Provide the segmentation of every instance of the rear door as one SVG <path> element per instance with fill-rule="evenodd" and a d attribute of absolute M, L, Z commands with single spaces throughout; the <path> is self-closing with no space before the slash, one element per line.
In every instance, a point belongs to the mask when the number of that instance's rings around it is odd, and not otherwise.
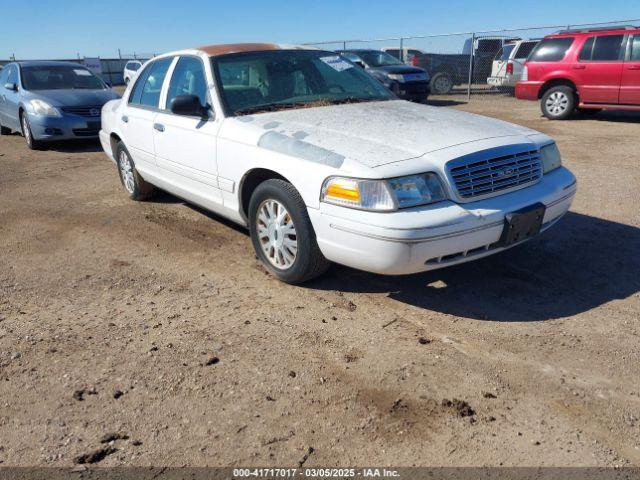
<path fill-rule="evenodd" d="M 135 163 L 141 170 L 156 171 L 153 129 L 154 121 L 159 109 L 159 105 L 163 84 L 165 77 L 174 57 L 168 57 L 151 62 L 144 70 L 138 78 L 129 96 L 127 108 L 119 120 L 125 143 Z"/>
<path fill-rule="evenodd" d="M 577 82 L 580 99 L 581 103 L 610 104 L 618 104 L 619 98 L 624 59 L 626 35 L 621 34 L 614 35 L 596 35 L 588 37 L 585 41 L 579 53 L 577 61 L 572 65 Z"/>
<path fill-rule="evenodd" d="M 620 95 L 620 103 L 628 105 L 640 105 L 640 33 L 636 33 L 630 40 L 627 56 L 623 68 Z"/>
<path fill-rule="evenodd" d="M 218 173 L 216 153 L 216 137 L 222 118 L 214 115 L 206 119 L 196 117 L 172 114 L 171 109 L 172 99 L 182 95 L 192 95 L 198 97 L 202 106 L 212 108 L 207 85 L 212 81 L 207 81 L 206 70 L 202 59 L 196 56 L 180 56 L 171 74 L 166 96 L 160 110 L 155 118 L 153 131 L 156 157 L 159 173 L 181 191 L 186 198 L 194 196 L 197 203 L 208 205 L 222 203 L 222 197 L 218 184 Z"/>

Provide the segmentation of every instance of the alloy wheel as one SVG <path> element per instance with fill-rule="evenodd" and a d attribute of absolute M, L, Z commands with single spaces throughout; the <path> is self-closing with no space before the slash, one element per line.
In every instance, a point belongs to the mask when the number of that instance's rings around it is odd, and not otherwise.
<path fill-rule="evenodd" d="M 555 116 L 558 116 L 564 113 L 568 109 L 569 103 L 569 98 L 565 93 L 558 91 L 559 92 L 554 92 L 546 99 L 545 106 L 548 112 Z"/>
<path fill-rule="evenodd" d="M 135 190 L 135 181 L 133 169 L 130 159 L 128 155 L 125 151 L 121 151 L 119 157 L 119 167 L 124 185 L 126 190 L 131 194 L 133 194 Z"/>
<path fill-rule="evenodd" d="M 293 220 L 291 216 L 283 204 L 273 199 L 267 199 L 260 204 L 256 218 L 256 224 L 259 242 L 263 252 L 271 265 L 276 268 L 282 270 L 288 269 L 294 264 L 297 254 L 298 246 L 296 230 Z"/>

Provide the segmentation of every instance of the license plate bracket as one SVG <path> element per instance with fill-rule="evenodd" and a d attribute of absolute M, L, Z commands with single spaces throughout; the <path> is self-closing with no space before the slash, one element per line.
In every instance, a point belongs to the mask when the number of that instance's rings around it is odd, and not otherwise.
<path fill-rule="evenodd" d="M 499 247 L 506 247 L 528 239 L 536 235 L 540 232 L 546 208 L 544 204 L 537 203 L 514 212 L 508 213 L 505 217 L 504 228 L 500 239 L 495 246 Z"/>

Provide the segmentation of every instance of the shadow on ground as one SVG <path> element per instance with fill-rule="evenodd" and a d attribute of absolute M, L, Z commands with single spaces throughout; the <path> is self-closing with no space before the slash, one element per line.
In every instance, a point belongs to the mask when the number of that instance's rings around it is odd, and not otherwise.
<path fill-rule="evenodd" d="M 640 291 L 640 228 L 575 213 L 569 213 L 561 222 L 535 240 L 502 253 L 475 262 L 416 275 L 400 277 L 380 276 L 336 266 L 326 276 L 307 285 L 307 288 L 365 293 L 386 293 L 394 300 L 420 308 L 472 319 L 507 322 L 516 321 L 540 321 L 571 316 L 595 308 L 613 300 L 626 298 Z"/>

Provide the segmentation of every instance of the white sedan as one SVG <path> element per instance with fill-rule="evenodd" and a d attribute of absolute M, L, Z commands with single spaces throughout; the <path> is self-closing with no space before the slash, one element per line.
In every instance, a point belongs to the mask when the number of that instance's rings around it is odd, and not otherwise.
<path fill-rule="evenodd" d="M 304 47 L 268 44 L 213 45 L 159 56 L 146 64 L 120 100 L 110 102 L 103 107 L 100 140 L 107 155 L 117 164 L 121 182 L 132 200 L 146 200 L 159 188 L 248 227 L 257 254 L 267 269 L 284 282 L 301 283 L 322 274 L 332 262 L 383 274 L 410 274 L 486 257 L 527 240 L 550 227 L 566 213 L 576 192 L 576 179 L 562 164 L 557 146 L 550 137 L 527 128 L 463 112 L 401 101 L 353 63 L 333 53 Z"/>

